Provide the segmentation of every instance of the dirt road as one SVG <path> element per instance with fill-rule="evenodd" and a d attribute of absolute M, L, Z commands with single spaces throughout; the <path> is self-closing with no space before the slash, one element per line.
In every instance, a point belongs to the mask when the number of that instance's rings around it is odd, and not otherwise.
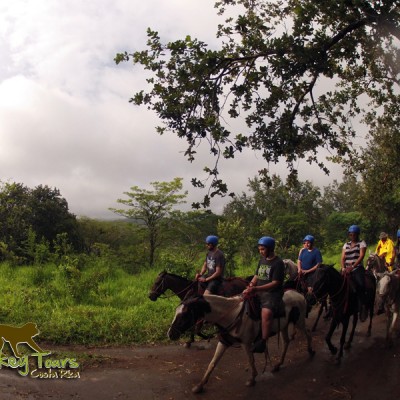
<path fill-rule="evenodd" d="M 0 400 L 36 399 L 47 400 L 86 399 L 109 400 L 135 399 L 140 400 L 166 400 L 207 399 L 231 400 L 251 398 L 255 399 L 294 400 L 322 399 L 327 400 L 347 399 L 366 400 L 386 400 L 400 398 L 400 338 L 391 349 L 385 348 L 384 335 L 385 315 L 374 317 L 372 336 L 366 339 L 366 323 L 359 324 L 352 348 L 346 352 L 340 366 L 334 364 L 324 342 L 324 334 L 329 326 L 323 320 L 313 335 L 313 346 L 317 353 L 311 360 L 307 355 L 305 338 L 300 335 L 290 345 L 285 364 L 277 374 L 271 374 L 268 369 L 263 374 L 264 361 L 262 355 L 256 355 L 259 374 L 255 388 L 247 388 L 244 384 L 249 374 L 245 355 L 241 349 L 229 349 L 211 377 L 204 393 L 197 395 L 192 394 L 191 389 L 200 379 L 214 351 L 216 342 L 200 342 L 188 349 L 178 344 L 157 346 L 116 348 L 93 348 L 73 347 L 53 349 L 63 352 L 73 351 L 82 367 L 79 379 L 22 377 L 13 369 L 3 367 L 0 371 Z M 279 353 L 277 338 L 271 338 L 270 349 L 273 357 Z M 334 334 L 334 341 L 338 343 L 339 331 Z M 309 323 L 313 322 L 312 314 Z"/>

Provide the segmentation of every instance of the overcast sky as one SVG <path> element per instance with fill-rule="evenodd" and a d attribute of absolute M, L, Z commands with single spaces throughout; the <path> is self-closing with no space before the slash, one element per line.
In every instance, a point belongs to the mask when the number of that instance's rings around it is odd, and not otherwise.
<path fill-rule="evenodd" d="M 41 184 L 58 188 L 74 214 L 96 218 L 113 218 L 114 214 L 107 209 L 117 206 L 116 200 L 133 185 L 151 189 L 149 183 L 155 181 L 169 181 L 176 177 L 183 177 L 189 203 L 201 200 L 205 192 L 191 187 L 190 180 L 194 175 L 201 176 L 207 149 L 199 150 L 202 159 L 192 164 L 188 163 L 182 153 L 186 145 L 172 134 L 160 136 L 154 131 L 158 122 L 154 115 L 144 109 L 131 105 L 128 101 L 133 94 L 145 86 L 143 70 L 128 63 L 116 65 L 113 60 L 117 52 L 140 50 L 145 48 L 147 27 L 157 30 L 164 41 L 180 39 L 188 34 L 208 43 L 214 43 L 217 24 L 223 21 L 216 13 L 214 7 L 215 0 L 99 0 L 0 0 L 0 180 L 4 182 L 20 182 L 31 188 Z M 239 158 L 225 163 L 222 178 L 227 180 L 231 189 L 238 192 L 245 191 L 248 178 L 256 175 L 258 170 L 266 166 L 259 155 L 249 151 Z M 326 186 L 334 178 L 341 179 L 340 175 L 327 177 L 315 167 L 300 166 L 301 178 L 313 181 L 315 185 Z M 220 212 L 226 200 L 218 199 L 211 204 L 215 212 Z M 273 169 L 284 177 L 286 168 L 284 164 Z"/>

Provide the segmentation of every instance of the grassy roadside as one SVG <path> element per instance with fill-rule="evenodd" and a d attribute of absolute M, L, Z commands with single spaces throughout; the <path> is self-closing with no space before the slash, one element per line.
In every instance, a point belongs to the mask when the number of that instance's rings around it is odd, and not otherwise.
<path fill-rule="evenodd" d="M 27 322 L 35 322 L 40 330 L 40 340 L 56 344 L 115 344 L 148 343 L 166 340 L 166 332 L 178 302 L 178 298 L 162 299 L 152 303 L 148 298 L 148 291 L 157 274 L 157 271 L 145 271 L 138 275 L 129 275 L 121 269 L 94 265 L 85 268 L 75 275 L 66 274 L 61 268 L 51 264 L 42 266 L 12 267 L 3 262 L 0 266 L 1 299 L 0 316 L 0 323 L 10 325 L 21 326 Z"/>
<path fill-rule="evenodd" d="M 148 299 L 149 289 L 160 271 L 156 269 L 145 270 L 135 275 L 129 274 L 119 267 L 100 260 L 89 262 L 78 269 L 74 263 L 59 266 L 52 264 L 29 266 L 12 266 L 6 263 L 0 263 L 0 324 L 20 326 L 28 322 L 35 322 L 40 331 L 40 341 L 56 344 L 111 345 L 149 344 L 167 341 L 166 333 L 173 317 L 175 309 L 179 302 L 178 298 L 168 291 L 167 298 L 160 298 L 155 303 Z M 256 259 L 247 266 L 237 266 L 235 276 L 247 276 L 254 273 Z M 336 251 L 333 255 L 323 253 L 324 263 L 333 263 L 338 268 L 340 264 L 340 254 Z"/>

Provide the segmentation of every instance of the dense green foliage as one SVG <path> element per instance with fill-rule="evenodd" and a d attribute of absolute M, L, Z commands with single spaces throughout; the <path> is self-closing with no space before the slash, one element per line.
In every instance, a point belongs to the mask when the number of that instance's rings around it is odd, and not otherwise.
<path fill-rule="evenodd" d="M 33 261 L 37 255 L 33 249 L 33 245 L 42 245 L 43 251 L 53 250 L 60 234 L 66 234 L 71 245 L 77 250 L 81 249 L 81 242 L 76 217 L 69 212 L 67 201 L 61 197 L 59 190 L 40 185 L 35 188 L 31 189 L 20 183 L 0 183 L 0 260 L 10 258 L 14 260 L 19 259 L 23 261 Z"/>
<path fill-rule="evenodd" d="M 26 266 L 13 266 L 6 262 L 0 263 L 1 304 L 0 323 L 19 326 L 31 321 L 36 323 L 40 331 L 39 340 L 49 344 L 87 344 L 94 345 L 117 344 L 140 344 L 167 341 L 166 333 L 179 301 L 178 297 L 169 291 L 155 302 L 148 300 L 148 293 L 158 273 L 164 269 L 161 265 L 151 269 L 147 269 L 132 275 L 106 257 L 65 257 L 59 265 L 50 263 Z M 244 276 L 253 275 L 258 257 L 256 256 L 244 264 L 237 265 L 236 276 Z M 326 263 L 339 263 L 340 254 L 335 254 L 326 256 Z M 168 268 L 172 272 L 179 273 L 179 266 Z M 200 266 L 200 258 L 193 262 Z"/>
<path fill-rule="evenodd" d="M 232 158 L 246 147 L 259 151 L 267 162 L 275 163 L 285 159 L 290 170 L 295 172 L 297 159 L 304 159 L 328 170 L 320 149 L 329 149 L 332 161 L 357 161 L 358 144 L 356 139 L 360 120 L 367 127 L 374 127 L 379 119 L 384 119 L 390 126 L 395 126 L 399 115 L 399 66 L 400 12 L 399 1 L 333 0 L 221 0 L 216 2 L 219 15 L 226 15 L 226 21 L 219 25 L 216 34 L 219 41 L 212 49 L 205 43 L 190 36 L 164 44 L 156 31 L 149 28 L 146 50 L 116 54 L 116 63 L 131 60 L 148 71 L 146 90 L 136 90 L 130 101 L 138 105 L 144 105 L 156 113 L 162 125 L 157 128 L 160 133 L 171 131 L 188 142 L 186 154 L 189 160 L 194 160 L 199 143 L 208 143 L 216 161 L 214 166 L 205 169 L 212 178 L 212 193 L 227 194 L 228 188 L 218 177 L 218 161 L 221 157 Z M 203 186 L 202 181 L 194 177 L 194 186 Z M 211 197 L 207 194 L 202 204 L 208 206 Z"/>

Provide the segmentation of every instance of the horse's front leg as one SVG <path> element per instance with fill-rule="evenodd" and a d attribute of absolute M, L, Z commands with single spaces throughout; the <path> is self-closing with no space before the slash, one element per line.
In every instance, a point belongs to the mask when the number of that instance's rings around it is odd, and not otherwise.
<path fill-rule="evenodd" d="M 387 327 L 386 342 L 386 346 L 390 348 L 393 344 L 393 337 L 395 326 L 398 316 L 398 309 L 396 309 L 396 305 L 395 304 L 391 306 L 388 306 L 386 311 L 387 319 Z"/>
<path fill-rule="evenodd" d="M 209 377 L 216 366 L 220 360 L 224 353 L 227 348 L 228 347 L 223 344 L 224 343 L 218 342 L 214 355 L 202 379 L 197 385 L 193 387 L 192 392 L 195 393 L 199 393 L 203 391 L 204 387 L 204 386 L 208 381 Z"/>
<path fill-rule="evenodd" d="M 334 332 L 338 324 L 336 320 L 334 319 L 332 319 L 330 327 L 328 332 L 325 338 L 325 340 L 331 353 L 331 354 L 336 355 L 337 353 L 337 348 L 332 344 L 331 339 Z"/>
<path fill-rule="evenodd" d="M 358 313 L 355 313 L 353 316 L 352 325 L 352 329 L 350 333 L 349 339 L 345 345 L 345 349 L 349 349 L 353 340 L 355 332 L 355 330 L 358 320 Z M 347 327 L 349 322 L 350 317 L 349 317 L 347 321 Z M 347 331 L 347 328 L 346 329 Z"/>
<path fill-rule="evenodd" d="M 392 335 L 393 317 L 394 318 L 391 308 L 387 306 L 386 309 L 386 345 L 389 349 L 391 347 L 393 343 L 392 340 L 393 340 Z"/>
<path fill-rule="evenodd" d="M 251 371 L 251 378 L 249 378 L 246 382 L 246 386 L 251 387 L 249 386 L 254 386 L 256 382 L 255 380 L 258 374 L 255 364 L 255 360 L 254 355 L 251 348 L 252 346 L 249 344 L 245 344 L 244 347 L 248 360 Z M 268 345 L 267 347 L 265 356 L 267 361 L 268 353 Z"/>
<path fill-rule="evenodd" d="M 190 339 L 187 341 L 186 341 L 184 346 L 187 348 L 190 348 L 192 343 L 195 341 L 195 327 L 192 327 L 190 331 Z"/>
<path fill-rule="evenodd" d="M 275 372 L 279 371 L 280 367 L 284 362 L 285 358 L 288 348 L 290 340 L 289 339 L 288 330 L 288 326 L 285 327 L 285 328 L 281 330 L 281 337 L 283 341 L 283 348 L 281 354 L 280 361 L 272 367 L 271 372 Z"/>
<path fill-rule="evenodd" d="M 319 308 L 317 317 L 312 328 L 312 330 L 314 333 L 316 329 L 320 318 L 323 312 L 324 308 L 324 303 L 321 303 Z"/>
<path fill-rule="evenodd" d="M 346 336 L 349 323 L 350 317 L 346 317 L 348 318 L 344 318 L 342 322 L 342 331 L 340 339 L 340 343 L 339 352 L 336 359 L 337 363 L 339 364 L 343 355 L 343 352 L 344 346 L 346 342 Z M 353 321 L 353 326 L 355 326 L 354 323 L 354 318 Z M 356 319 L 356 314 L 355 317 Z"/>
<path fill-rule="evenodd" d="M 374 313 L 374 305 L 372 304 L 369 309 L 369 323 L 366 336 L 369 337 L 371 336 L 372 326 L 372 321 Z"/>

